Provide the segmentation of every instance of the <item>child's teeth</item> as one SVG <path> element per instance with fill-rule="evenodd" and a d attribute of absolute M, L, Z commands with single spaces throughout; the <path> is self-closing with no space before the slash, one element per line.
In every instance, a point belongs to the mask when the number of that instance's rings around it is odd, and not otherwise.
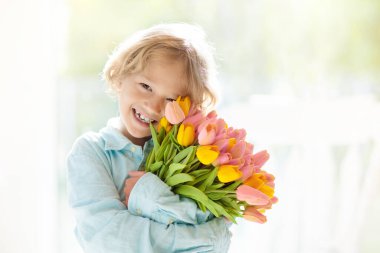
<path fill-rule="evenodd" d="M 138 112 L 136 112 L 136 114 L 138 117 L 140 119 L 146 123 L 149 123 L 153 121 L 154 120 L 152 120 L 148 118 L 146 118 Z"/>

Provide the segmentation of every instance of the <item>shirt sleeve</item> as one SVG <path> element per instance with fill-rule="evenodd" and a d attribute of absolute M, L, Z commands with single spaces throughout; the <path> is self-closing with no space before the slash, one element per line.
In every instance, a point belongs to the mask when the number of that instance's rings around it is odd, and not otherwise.
<path fill-rule="evenodd" d="M 72 152 L 67 158 L 69 204 L 73 208 L 77 225 L 75 231 L 77 237 L 84 251 L 93 253 L 102 252 L 112 252 L 116 253 L 127 252 L 157 253 L 164 252 L 227 252 L 230 241 L 230 233 L 225 221 L 221 219 L 213 219 L 201 225 L 194 225 L 173 223 L 169 225 L 157 222 L 148 218 L 132 214 L 121 201 L 117 190 L 113 182 L 111 173 L 105 168 L 103 159 L 99 155 L 99 151 L 91 151 L 91 148 L 83 148 L 79 146 L 75 148 L 82 152 Z"/>
<path fill-rule="evenodd" d="M 197 224 L 201 224 L 214 217 L 209 211 L 204 212 L 199 209 L 194 201 L 188 198 L 182 197 L 172 192 L 170 187 L 155 175 L 151 173 L 147 173 L 139 179 L 132 190 L 129 198 L 128 209 L 133 214 L 146 217 L 165 224 L 178 223 Z"/>

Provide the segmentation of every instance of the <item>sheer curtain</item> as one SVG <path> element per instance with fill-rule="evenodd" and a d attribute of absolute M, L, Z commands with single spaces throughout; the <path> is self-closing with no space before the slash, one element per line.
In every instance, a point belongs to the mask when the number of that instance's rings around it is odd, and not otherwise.
<path fill-rule="evenodd" d="M 0 61 L 0 107 L 1 112 L 0 141 L 0 197 L 1 201 L 0 230 L 0 247 L 2 252 L 38 252 L 45 253 L 57 252 L 56 229 L 57 216 L 56 199 L 56 128 L 56 79 L 57 57 L 62 34 L 60 19 L 60 1 L 6 1 L 0 1 L 0 28 L 1 32 Z"/>
<path fill-rule="evenodd" d="M 331 253 L 360 253 L 360 239 L 369 234 L 362 228 L 368 216 L 370 204 L 375 199 L 376 187 L 380 182 L 380 140 L 378 130 L 380 126 L 380 104 L 370 97 L 343 98 L 336 100 L 295 100 L 283 97 L 269 96 L 254 96 L 249 104 L 238 105 L 224 110 L 223 115 L 231 125 L 245 127 L 248 132 L 248 136 L 256 145 L 256 151 L 267 147 L 272 156 L 265 168 L 277 176 L 276 192 L 280 202 L 267 212 L 268 223 L 264 225 L 254 224 L 240 220 L 239 225 L 232 227 L 234 234 L 232 246 L 230 252 L 291 253 Z"/>

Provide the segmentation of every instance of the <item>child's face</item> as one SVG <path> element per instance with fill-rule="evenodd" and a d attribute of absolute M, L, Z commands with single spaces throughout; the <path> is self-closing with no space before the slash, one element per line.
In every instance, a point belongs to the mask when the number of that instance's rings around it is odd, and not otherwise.
<path fill-rule="evenodd" d="M 118 92 L 120 116 L 122 124 L 121 128 L 123 134 L 127 137 L 134 143 L 138 145 L 143 145 L 150 136 L 149 122 L 156 123 L 163 117 L 166 104 L 169 101 L 174 100 L 179 96 L 185 96 L 185 89 L 187 80 L 185 75 L 183 63 L 177 60 L 169 60 L 161 57 L 150 60 L 148 65 L 143 71 L 129 75 L 120 82 Z"/>

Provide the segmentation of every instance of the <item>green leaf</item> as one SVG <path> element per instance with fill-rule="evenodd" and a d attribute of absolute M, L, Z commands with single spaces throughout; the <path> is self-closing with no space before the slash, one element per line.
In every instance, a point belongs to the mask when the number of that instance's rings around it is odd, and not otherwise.
<path fill-rule="evenodd" d="M 242 184 L 242 181 L 237 181 L 233 182 L 233 183 L 229 185 L 222 189 L 225 190 L 233 190 L 238 189 L 236 188 Z"/>
<path fill-rule="evenodd" d="M 151 170 L 149 171 L 153 173 L 155 172 L 159 169 L 160 169 L 163 164 L 163 161 L 158 161 L 156 162 L 150 166 L 149 170 Z"/>
<path fill-rule="evenodd" d="M 168 168 L 168 167 L 165 163 L 158 172 L 158 177 L 162 180 L 164 181 L 164 176 Z"/>
<path fill-rule="evenodd" d="M 207 174 L 205 173 L 209 173 L 211 171 L 208 169 L 198 169 L 200 170 L 191 171 L 189 174 L 195 177 L 197 177 Z"/>
<path fill-rule="evenodd" d="M 174 191 L 175 193 L 192 199 L 198 201 L 202 204 L 212 213 L 217 217 L 221 216 L 220 215 L 213 205 L 208 202 L 210 201 L 209 199 L 203 192 L 196 188 L 192 186 L 188 185 L 182 185 L 180 186 L 175 188 Z"/>
<path fill-rule="evenodd" d="M 185 172 L 191 172 L 196 171 L 201 169 L 205 169 L 208 168 L 208 167 L 200 163 L 196 157 L 194 158 L 195 162 L 190 162 L 188 171 Z"/>
<path fill-rule="evenodd" d="M 216 190 L 223 187 L 224 186 L 226 185 L 223 183 L 219 183 L 217 184 L 213 184 L 205 188 L 207 189 L 204 191 L 208 192 L 206 191 L 211 191 Z"/>
<path fill-rule="evenodd" d="M 237 194 L 233 191 L 219 190 L 215 190 L 213 191 L 205 192 L 208 197 L 213 200 L 218 200 L 224 197 L 229 196 L 229 193 L 233 194 Z"/>
<path fill-rule="evenodd" d="M 168 159 L 168 157 L 170 154 L 169 155 L 170 151 L 172 145 L 171 144 L 167 144 L 169 145 L 166 145 L 164 153 L 164 157 L 163 157 L 165 164 Z"/>
<path fill-rule="evenodd" d="M 145 167 L 145 171 L 148 172 L 149 172 L 149 169 L 151 165 L 154 161 L 155 156 L 154 153 L 154 149 L 152 149 L 152 150 L 148 155 L 147 159 L 146 160 Z"/>
<path fill-rule="evenodd" d="M 177 149 L 176 151 L 175 147 L 173 143 L 170 143 L 170 147 L 167 158 L 166 163 L 169 164 L 175 156 L 177 153 Z"/>
<path fill-rule="evenodd" d="M 152 138 L 154 145 L 154 150 L 157 150 L 160 146 L 160 145 L 157 138 L 157 133 L 152 123 L 149 124 L 151 125 L 149 125 L 152 137 Z"/>
<path fill-rule="evenodd" d="M 182 160 L 191 152 L 192 152 L 192 146 L 188 147 L 179 152 L 173 159 L 173 163 L 178 163 Z"/>
<path fill-rule="evenodd" d="M 211 185 L 214 181 L 217 175 L 218 169 L 216 166 L 209 174 L 209 175 L 198 188 L 199 190 L 204 191 L 206 188 L 207 187 Z"/>
<path fill-rule="evenodd" d="M 194 158 L 195 155 L 194 155 L 196 151 L 196 147 L 194 146 L 189 146 L 188 149 L 190 150 L 186 157 L 181 161 L 181 163 L 186 164 L 190 163 L 188 162 L 193 160 L 190 158 Z"/>
<path fill-rule="evenodd" d="M 204 212 L 206 212 L 207 209 L 206 209 L 205 205 L 198 201 L 196 201 L 197 204 L 200 209 Z"/>
<path fill-rule="evenodd" d="M 223 205 L 227 207 L 231 207 L 231 208 L 236 210 L 240 210 L 240 206 L 238 205 L 237 201 L 230 198 L 224 197 L 220 199 L 220 201 Z"/>
<path fill-rule="evenodd" d="M 160 143 L 161 144 L 165 136 L 165 132 L 166 133 L 164 128 L 161 128 L 157 136 L 157 140 L 159 144 Z"/>
<path fill-rule="evenodd" d="M 208 205 L 213 207 L 220 215 L 222 215 L 226 217 L 233 222 L 236 223 L 235 218 L 231 215 L 220 205 L 213 201 L 209 199 L 208 201 Z"/>
<path fill-rule="evenodd" d="M 165 176 L 165 180 L 166 180 L 174 174 L 178 172 L 181 172 L 186 166 L 186 165 L 178 163 L 173 163 L 169 165 L 169 169 L 168 169 L 166 174 Z"/>
<path fill-rule="evenodd" d="M 187 184 L 192 185 L 197 185 L 198 183 L 198 187 L 205 179 L 207 179 L 209 175 L 211 172 L 211 170 L 208 170 L 208 172 L 199 176 L 195 178 L 195 180 Z"/>
<path fill-rule="evenodd" d="M 167 185 L 172 186 L 173 186 L 186 182 L 194 180 L 194 177 L 191 176 L 185 173 L 180 173 L 172 176 L 166 181 Z"/>

